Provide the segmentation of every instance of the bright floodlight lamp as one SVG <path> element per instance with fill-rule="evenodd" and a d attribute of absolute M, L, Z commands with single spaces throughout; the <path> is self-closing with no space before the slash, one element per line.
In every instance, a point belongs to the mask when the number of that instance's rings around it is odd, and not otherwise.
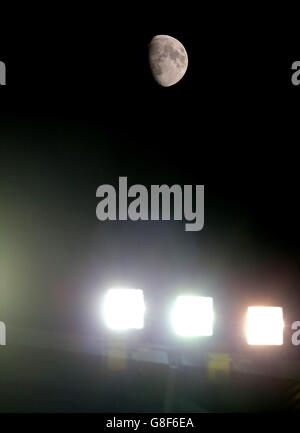
<path fill-rule="evenodd" d="M 145 308 L 143 291 L 138 289 L 128 289 L 116 288 L 114 289 L 110 289 L 106 294 L 103 307 L 104 320 L 108 328 L 116 330 L 141 329 L 144 327 L 144 316 Z"/>
<path fill-rule="evenodd" d="M 176 300 L 175 306 L 172 312 L 172 323 L 176 334 L 185 337 L 204 337 L 213 335 L 213 324 L 214 320 L 213 303 L 213 299 L 209 297 L 191 296 L 178 296 Z"/>
<path fill-rule="evenodd" d="M 284 327 L 283 314 L 283 309 L 279 307 L 249 307 L 248 309 L 246 329 L 248 342 L 249 345 L 261 345 L 278 346 L 283 345 L 283 331 Z"/>

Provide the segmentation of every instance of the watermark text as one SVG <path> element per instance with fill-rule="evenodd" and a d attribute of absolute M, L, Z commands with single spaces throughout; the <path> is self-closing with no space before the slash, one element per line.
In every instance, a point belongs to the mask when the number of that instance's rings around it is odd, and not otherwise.
<path fill-rule="evenodd" d="M 167 186 L 169 185 L 151 185 L 149 190 L 143 185 L 138 184 L 131 186 L 128 190 L 127 181 L 127 177 L 119 177 L 119 190 L 117 195 L 116 189 L 111 185 L 102 185 L 97 188 L 96 196 L 102 199 L 98 204 L 96 210 L 96 216 L 101 221 L 131 220 L 136 221 L 140 220 L 145 221 L 149 220 L 156 221 L 161 220 L 166 221 L 171 220 L 171 213 L 175 221 L 184 220 L 189 222 L 185 224 L 185 231 L 201 231 L 204 225 L 204 185 L 184 185 L 183 188 L 179 185 Z"/>

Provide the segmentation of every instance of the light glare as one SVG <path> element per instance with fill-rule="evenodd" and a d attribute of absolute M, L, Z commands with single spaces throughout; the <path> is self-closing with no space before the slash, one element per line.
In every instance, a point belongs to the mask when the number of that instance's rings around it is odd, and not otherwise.
<path fill-rule="evenodd" d="M 117 330 L 136 329 L 142 329 L 144 326 L 144 316 L 145 308 L 143 291 L 138 289 L 109 289 L 106 295 L 104 303 L 104 320 L 108 328 Z"/>
<path fill-rule="evenodd" d="M 283 316 L 283 312 L 282 308 L 278 307 L 249 307 L 248 309 L 246 330 L 247 334 L 248 344 L 251 345 L 283 345 L 283 331 L 284 327 Z"/>
<path fill-rule="evenodd" d="M 208 297 L 190 296 L 178 296 L 172 315 L 172 321 L 174 329 L 177 335 L 189 337 L 208 336 L 213 336 L 213 323 L 214 319 L 213 306 L 213 299 Z"/>

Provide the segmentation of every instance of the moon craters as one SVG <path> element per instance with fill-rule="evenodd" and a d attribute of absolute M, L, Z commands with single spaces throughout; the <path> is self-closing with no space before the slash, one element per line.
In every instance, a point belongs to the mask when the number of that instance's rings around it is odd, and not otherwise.
<path fill-rule="evenodd" d="M 161 86 L 166 87 L 172 86 L 182 79 L 187 69 L 188 63 L 188 57 L 184 46 L 176 39 L 170 36 L 164 35 L 156 35 L 151 41 L 149 47 L 149 62 L 153 77 Z"/>

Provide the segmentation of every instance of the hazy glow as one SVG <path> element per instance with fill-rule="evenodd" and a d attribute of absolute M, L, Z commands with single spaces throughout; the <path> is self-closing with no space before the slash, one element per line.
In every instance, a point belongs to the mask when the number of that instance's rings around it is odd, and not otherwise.
<path fill-rule="evenodd" d="M 283 316 L 283 312 L 282 308 L 278 307 L 249 307 L 248 309 L 246 330 L 247 334 L 248 344 L 251 345 L 283 345 L 283 331 L 284 327 Z"/>
<path fill-rule="evenodd" d="M 117 288 L 108 290 L 104 302 L 104 306 L 103 310 L 105 322 L 108 328 L 117 330 L 136 329 L 142 329 L 144 326 L 144 316 L 145 308 L 143 292 L 142 290 Z"/>
<path fill-rule="evenodd" d="M 214 319 L 213 304 L 213 299 L 208 297 L 190 296 L 178 296 L 176 302 L 174 309 L 172 313 L 172 321 L 174 329 L 177 335 L 190 337 L 203 336 L 213 336 L 213 323 Z"/>

